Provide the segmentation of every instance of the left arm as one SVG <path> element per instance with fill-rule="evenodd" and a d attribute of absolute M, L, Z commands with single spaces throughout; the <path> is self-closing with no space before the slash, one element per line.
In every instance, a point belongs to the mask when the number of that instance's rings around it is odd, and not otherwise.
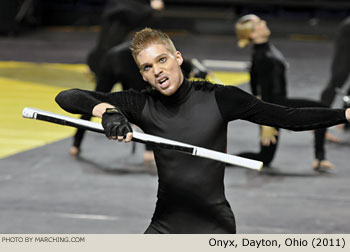
<path fill-rule="evenodd" d="M 226 121 L 230 121 L 238 119 L 246 120 L 254 123 L 297 131 L 309 130 L 333 126 L 334 125 L 344 123 L 350 120 L 350 110 L 340 109 L 316 108 L 291 108 L 277 105 L 259 100 L 248 93 L 236 87 L 230 86 L 226 87 L 222 87 L 217 89 L 215 94 L 219 109 L 223 117 Z"/>
<path fill-rule="evenodd" d="M 255 123 L 260 124 L 297 131 L 311 130 L 320 128 L 324 128 L 339 124 L 345 123 L 348 119 L 345 109 L 312 108 L 291 108 L 277 105 L 260 101 L 243 115 L 240 119 L 248 120 Z"/>

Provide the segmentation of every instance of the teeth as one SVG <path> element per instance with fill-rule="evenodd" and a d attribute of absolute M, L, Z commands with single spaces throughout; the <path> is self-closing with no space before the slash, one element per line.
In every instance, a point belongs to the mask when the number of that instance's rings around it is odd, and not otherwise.
<path fill-rule="evenodd" d="M 160 84 L 161 82 L 161 84 L 165 82 L 167 79 L 165 76 L 164 78 L 159 81 Z"/>

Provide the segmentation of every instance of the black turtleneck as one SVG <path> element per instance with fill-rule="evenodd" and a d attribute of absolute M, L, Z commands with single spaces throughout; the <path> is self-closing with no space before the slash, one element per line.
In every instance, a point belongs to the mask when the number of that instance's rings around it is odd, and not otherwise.
<path fill-rule="evenodd" d="M 286 62 L 283 56 L 277 48 L 270 43 L 266 42 L 261 44 L 254 44 L 253 49 L 253 54 L 251 70 L 250 71 L 251 81 L 250 81 L 252 92 L 255 96 L 259 95 L 263 101 L 279 104 L 279 99 L 283 99 L 287 97 L 286 80 Z"/>
<path fill-rule="evenodd" d="M 346 121 L 344 110 L 306 109 L 291 109 L 262 102 L 253 96 L 236 87 L 230 86 L 215 85 L 207 82 L 192 82 L 185 79 L 177 91 L 171 96 L 164 96 L 155 90 L 139 92 L 133 91 L 127 91 L 112 93 L 101 93 L 76 89 L 61 92 L 56 98 L 59 105 L 70 113 L 90 113 L 95 105 L 102 102 L 107 102 L 121 109 L 130 122 L 135 123 L 146 133 L 219 151 L 224 153 L 226 147 L 227 129 L 227 122 L 238 119 L 242 119 L 262 124 L 288 128 L 295 130 L 311 129 L 320 126 L 328 126 Z M 158 232 L 165 233 L 235 233 L 235 223 L 233 214 L 226 200 L 224 190 L 224 164 L 213 160 L 196 157 L 171 150 L 163 149 L 155 149 L 154 153 L 157 166 L 159 179 L 157 208 L 152 219 L 152 228 Z"/>

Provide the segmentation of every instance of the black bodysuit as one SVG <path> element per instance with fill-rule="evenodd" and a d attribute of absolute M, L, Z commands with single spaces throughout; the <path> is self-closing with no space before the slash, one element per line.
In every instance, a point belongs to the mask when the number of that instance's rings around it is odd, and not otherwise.
<path fill-rule="evenodd" d="M 252 62 L 250 73 L 251 81 L 250 81 L 252 93 L 256 96 L 259 96 L 263 101 L 281 105 L 284 106 L 297 108 L 304 107 L 327 107 L 326 105 L 320 102 L 304 99 L 287 98 L 286 62 L 283 56 L 279 50 L 269 42 L 265 43 L 259 44 L 254 44 Z M 237 155 L 258 160 L 264 162 L 264 165 L 269 165 L 273 159 L 278 145 L 278 136 L 276 136 L 277 143 L 265 146 L 260 143 L 260 153 L 245 152 Z M 315 130 L 315 158 L 319 160 L 325 160 L 325 151 L 324 147 L 326 128 Z"/>
<path fill-rule="evenodd" d="M 191 82 L 185 79 L 176 93 L 171 96 L 164 96 L 155 90 L 141 92 L 127 91 L 112 93 L 101 93 L 74 89 L 61 92 L 56 98 L 59 105 L 70 113 L 86 113 L 91 114 L 94 106 L 102 102 L 106 102 L 115 105 L 121 110 L 131 123 L 138 125 L 144 132 L 171 139 L 223 152 L 226 148 L 227 128 L 228 121 L 242 119 L 261 124 L 287 128 L 293 130 L 306 130 L 338 124 L 346 121 L 344 109 L 293 109 L 262 102 L 253 96 L 233 86 L 214 85 L 206 82 Z M 196 157 L 171 150 L 163 149 L 154 150 L 159 179 L 157 206 L 150 225 L 146 233 L 236 233 L 234 216 L 225 197 L 224 186 L 224 174 L 225 164 L 213 160 Z"/>

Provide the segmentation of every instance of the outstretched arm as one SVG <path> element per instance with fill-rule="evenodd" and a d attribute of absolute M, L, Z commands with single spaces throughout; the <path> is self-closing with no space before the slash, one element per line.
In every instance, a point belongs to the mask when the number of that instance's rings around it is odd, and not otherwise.
<path fill-rule="evenodd" d="M 341 124 L 349 121 L 350 116 L 350 112 L 343 109 L 315 108 L 291 108 L 277 105 L 261 101 L 248 93 L 236 87 L 231 86 L 228 86 L 217 89 L 216 94 L 217 101 L 221 114 L 226 121 L 241 119 L 253 122 L 258 124 L 281 128 L 289 129 L 295 131 L 311 130 L 321 128 L 329 127 L 337 124 Z"/>
<path fill-rule="evenodd" d="M 324 128 L 343 123 L 347 122 L 346 112 L 345 109 L 314 108 L 291 108 L 277 105 L 260 101 L 258 103 L 243 115 L 240 119 L 248 120 L 249 121 L 260 124 L 297 131 L 311 130 L 320 128 Z"/>

